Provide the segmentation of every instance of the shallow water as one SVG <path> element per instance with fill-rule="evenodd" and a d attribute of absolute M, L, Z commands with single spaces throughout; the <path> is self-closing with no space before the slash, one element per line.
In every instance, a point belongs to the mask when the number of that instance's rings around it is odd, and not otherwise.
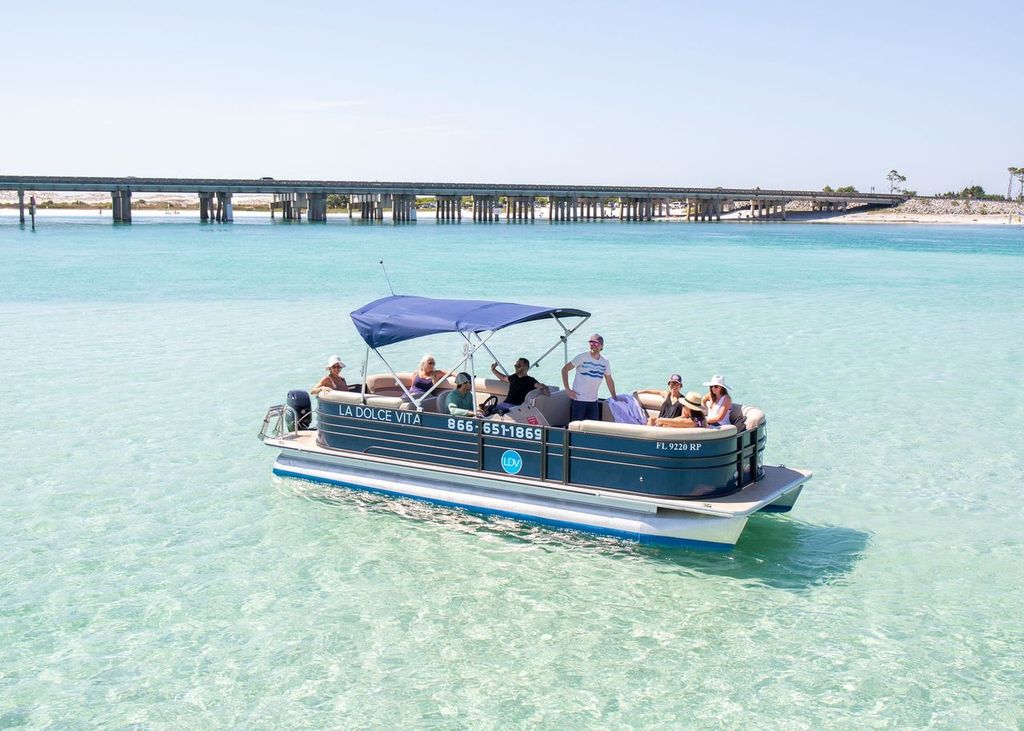
<path fill-rule="evenodd" d="M 1018 727 L 1024 720 L 1021 506 L 1024 230 L 937 227 L 633 224 L 434 225 L 285 224 L 250 218 L 225 226 L 144 216 L 128 227 L 97 219 L 39 217 L 34 234 L 0 216 L 0 397 L 8 408 L 0 499 L 0 726 L 571 727 Z M 272 453 L 254 439 L 266 406 L 320 378 L 327 355 L 340 352 L 355 379 L 362 353 L 346 313 L 387 292 L 377 260 L 385 259 L 397 292 L 580 306 L 593 312 L 620 390 L 657 386 L 678 371 L 689 388 L 722 371 L 738 399 L 764 407 L 770 419 L 768 460 L 816 471 L 792 516 L 756 516 L 732 553 L 664 550 L 271 478 Z M 535 357 L 551 345 L 552 329 L 532 324 L 494 337 L 497 353 Z M 391 362 L 407 369 L 422 355 L 423 343 L 393 348 Z M 429 344 L 443 362 L 457 353 L 453 339 Z M 534 375 L 552 382 L 561 363 L 552 358 Z"/>

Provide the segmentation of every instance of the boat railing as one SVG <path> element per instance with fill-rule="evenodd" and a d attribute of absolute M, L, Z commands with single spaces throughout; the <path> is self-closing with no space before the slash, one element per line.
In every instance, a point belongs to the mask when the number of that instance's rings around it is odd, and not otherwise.
<path fill-rule="evenodd" d="M 270 438 L 277 438 L 286 434 L 297 436 L 300 429 L 300 422 L 303 417 L 310 422 L 305 428 L 310 429 L 314 428 L 312 424 L 313 413 L 300 417 L 299 413 L 292 406 L 285 404 L 278 404 L 269 407 L 263 421 L 258 437 L 260 441 Z"/>
<path fill-rule="evenodd" d="M 534 453 L 539 457 L 536 479 L 566 484 L 575 483 L 571 471 L 582 465 L 598 463 L 611 469 L 641 467 L 637 459 L 655 468 L 702 469 L 706 458 L 716 460 L 714 467 L 722 468 L 732 459 L 732 479 L 737 490 L 765 477 L 761 451 L 764 447 L 763 418 L 740 434 L 733 425 L 718 430 L 696 429 L 669 429 L 595 421 L 573 422 L 567 427 L 534 426 L 467 417 L 448 417 L 446 426 L 443 415 L 426 413 L 422 424 L 417 415 L 394 421 L 378 419 L 368 412 L 386 412 L 394 409 L 366 409 L 358 416 L 318 412 L 319 445 L 329 448 L 346 448 L 331 441 L 340 439 L 372 440 L 372 445 L 357 447 L 367 454 L 403 460 L 435 462 L 443 455 L 445 463 L 478 472 L 493 471 L 485 469 L 485 447 L 501 445 Z M 672 445 L 707 444 L 737 439 L 735 448 L 705 458 L 694 455 L 694 462 L 688 464 L 678 459 L 694 449 L 675 449 Z M 660 445 L 655 453 L 636 452 L 627 445 L 638 442 Z M 502 427 L 540 432 L 539 436 L 519 436 L 505 431 Z M 592 438 L 605 436 L 627 440 L 616 444 L 594 442 Z M 485 424 L 492 424 L 502 431 L 489 431 Z"/>

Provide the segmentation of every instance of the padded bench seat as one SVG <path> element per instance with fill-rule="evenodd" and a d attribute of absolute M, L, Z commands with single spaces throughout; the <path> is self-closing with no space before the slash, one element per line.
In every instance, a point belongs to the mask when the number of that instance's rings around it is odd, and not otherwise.
<path fill-rule="evenodd" d="M 645 425 L 627 424 L 593 420 L 572 421 L 568 426 L 569 431 L 627 437 L 630 438 L 663 441 L 711 441 L 736 436 L 737 428 L 731 424 L 718 429 L 698 428 L 682 428 L 650 427 Z"/>
<path fill-rule="evenodd" d="M 382 396 L 371 394 L 367 394 L 364 401 L 363 396 L 357 392 L 332 390 L 319 393 L 317 398 L 322 401 L 330 403 L 351 404 L 364 404 L 375 407 L 405 410 L 410 410 L 414 408 L 408 401 L 398 397 Z"/>

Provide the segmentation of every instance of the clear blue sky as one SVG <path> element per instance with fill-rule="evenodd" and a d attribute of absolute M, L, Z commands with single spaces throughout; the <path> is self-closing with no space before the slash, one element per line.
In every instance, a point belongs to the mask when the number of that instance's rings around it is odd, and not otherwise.
<path fill-rule="evenodd" d="M 907 175 L 907 187 L 928 194 L 980 183 L 989 191 L 1006 193 L 1006 166 L 1024 164 L 1024 2 L 904 2 L 558 3 L 308 2 L 4 3 L 0 39 L 5 65 L 0 125 L 0 173 L 526 182 L 819 188 L 826 184 L 883 189 L 891 167 Z"/>

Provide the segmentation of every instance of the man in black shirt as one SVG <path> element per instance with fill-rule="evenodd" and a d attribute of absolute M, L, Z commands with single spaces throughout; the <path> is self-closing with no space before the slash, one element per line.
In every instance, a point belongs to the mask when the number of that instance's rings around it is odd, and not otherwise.
<path fill-rule="evenodd" d="M 548 387 L 527 374 L 531 363 L 525 358 L 520 358 L 515 362 L 513 374 L 506 376 L 497 370 L 497 363 L 492 363 L 491 368 L 493 374 L 498 379 L 509 383 L 508 394 L 503 403 L 498 404 L 497 409 L 508 410 L 515 406 L 522 405 L 527 395 L 536 388 L 541 388 L 543 393 L 548 394 Z"/>

